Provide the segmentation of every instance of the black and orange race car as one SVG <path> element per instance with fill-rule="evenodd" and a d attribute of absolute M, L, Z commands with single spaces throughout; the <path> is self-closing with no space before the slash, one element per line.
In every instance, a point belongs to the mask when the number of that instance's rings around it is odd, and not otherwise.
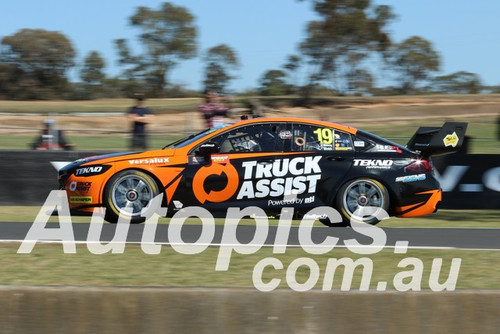
<path fill-rule="evenodd" d="M 202 206 L 215 216 L 225 213 L 229 207 L 259 207 L 270 216 L 278 216 L 283 207 L 293 207 L 297 216 L 303 215 L 313 208 L 324 206 L 336 207 L 345 221 L 349 221 L 358 208 L 369 206 L 378 208 L 398 217 L 415 217 L 429 214 L 436 211 L 442 195 L 438 181 L 434 178 L 430 156 L 458 150 L 463 141 L 467 124 L 450 122 L 436 128 L 420 128 L 405 147 L 358 129 L 322 121 L 291 118 L 258 118 L 218 126 L 169 144 L 161 150 L 121 153 L 84 158 L 69 164 L 59 170 L 60 189 L 66 190 L 72 213 L 89 214 L 97 207 L 106 207 L 106 220 L 116 223 L 121 213 L 134 222 L 144 221 L 141 212 L 155 196 L 162 194 L 168 217 L 181 209 L 191 206 Z M 373 224 L 380 220 L 373 215 L 357 217 Z"/>

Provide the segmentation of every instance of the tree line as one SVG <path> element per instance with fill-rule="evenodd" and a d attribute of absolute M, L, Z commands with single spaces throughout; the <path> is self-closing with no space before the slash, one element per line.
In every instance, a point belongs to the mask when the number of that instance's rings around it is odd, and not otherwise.
<path fill-rule="evenodd" d="M 499 92 L 498 87 L 484 87 L 477 74 L 464 71 L 438 76 L 442 60 L 431 42 L 420 36 L 411 36 L 400 42 L 394 41 L 387 27 L 396 17 L 389 5 L 373 5 L 371 0 L 301 0 L 310 1 L 319 18 L 307 23 L 305 38 L 300 43 L 296 54 L 288 55 L 280 68 L 270 69 L 263 73 L 256 88 L 251 93 L 270 96 L 296 94 L 307 98 L 315 94 L 350 95 L 390 95 L 436 93 L 462 93 Z M 169 79 L 169 75 L 179 62 L 199 56 L 195 18 L 186 8 L 165 1 L 159 8 L 138 7 L 129 19 L 129 23 L 138 30 L 138 42 L 141 46 L 142 53 L 133 52 L 128 39 L 119 39 L 114 42 L 122 72 L 115 78 L 105 75 L 106 61 L 97 49 L 88 53 L 81 64 L 75 64 L 76 52 L 71 42 L 63 33 L 38 29 L 23 29 L 10 36 L 3 37 L 0 46 L 0 98 L 24 100 L 51 99 L 87 99 L 131 96 L 139 92 L 151 97 L 179 97 L 200 94 L 188 91 Z M 225 92 L 230 91 L 230 84 L 241 64 L 236 51 L 229 44 L 219 44 L 201 52 L 204 67 L 203 80 L 204 89 Z M 68 71 L 78 65 L 80 82 L 71 82 L 68 77 Z M 378 72 L 383 74 L 375 75 L 372 69 L 374 63 L 379 64 Z M 388 84 L 381 87 L 376 85 L 377 80 Z"/>

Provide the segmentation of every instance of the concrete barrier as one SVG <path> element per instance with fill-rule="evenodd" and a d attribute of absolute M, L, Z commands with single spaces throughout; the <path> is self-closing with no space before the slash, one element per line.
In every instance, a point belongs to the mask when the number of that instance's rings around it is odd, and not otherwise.
<path fill-rule="evenodd" d="M 51 161 L 73 161 L 83 157 L 99 154 L 104 154 L 109 152 L 69 151 L 6 151 L 4 150 L 0 152 L 0 205 L 42 205 L 46 199 L 51 190 L 58 189 L 57 174 L 56 169 L 52 166 Z"/>
<path fill-rule="evenodd" d="M 174 288 L 103 288 L 81 287 L 30 287 L 4 286 L 0 289 L 0 333 L 183 333 L 371 333 L 498 333 L 500 326 L 500 291 L 475 291 L 469 290 L 439 293 L 433 292 L 331 292 L 313 291 L 302 293 L 286 290 L 278 290 L 268 293 L 250 289 Z"/>

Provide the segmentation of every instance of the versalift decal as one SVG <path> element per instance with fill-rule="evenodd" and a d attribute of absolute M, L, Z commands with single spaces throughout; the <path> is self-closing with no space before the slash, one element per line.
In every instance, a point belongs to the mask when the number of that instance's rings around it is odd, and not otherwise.
<path fill-rule="evenodd" d="M 169 158 L 158 158 L 157 157 L 153 158 L 145 159 L 129 160 L 129 164 L 133 165 L 148 164 L 158 164 L 167 163 L 169 162 Z"/>
<path fill-rule="evenodd" d="M 294 158 L 278 159 L 271 163 L 259 163 L 256 161 L 249 161 L 241 163 L 244 170 L 244 180 L 238 192 L 237 199 L 247 199 L 271 197 L 279 197 L 293 194 L 314 193 L 316 190 L 316 186 L 321 177 L 321 170 L 319 163 L 321 156 L 313 157 L 300 157 Z"/>

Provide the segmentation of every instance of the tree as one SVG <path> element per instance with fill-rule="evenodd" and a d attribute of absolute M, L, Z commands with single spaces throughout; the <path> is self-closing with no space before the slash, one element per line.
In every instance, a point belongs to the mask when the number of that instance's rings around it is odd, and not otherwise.
<path fill-rule="evenodd" d="M 426 80 L 430 78 L 432 73 L 439 71 L 440 63 L 439 55 L 434 49 L 431 42 L 419 36 L 413 36 L 393 46 L 388 58 L 388 62 L 398 74 L 399 87 L 402 94 L 407 94 L 413 92 L 418 87 L 418 83 Z"/>
<path fill-rule="evenodd" d="M 24 74 L 20 70 L 13 65 L 8 63 L 0 62 L 0 99 L 14 99 L 17 97 L 22 100 L 22 96 L 17 96 L 21 93 L 19 87 L 18 88 L 19 78 Z"/>
<path fill-rule="evenodd" d="M 357 94 L 364 94 L 371 93 L 373 86 L 373 77 L 370 72 L 364 69 L 358 68 L 354 68 L 349 72 L 347 73 L 346 78 L 348 85 L 348 90 L 353 92 L 357 92 Z"/>
<path fill-rule="evenodd" d="M 13 35 L 4 37 L 2 40 L 3 50 L 0 61 L 3 67 L 8 68 L 8 85 L 13 85 L 7 98 L 26 99 L 47 99 L 61 97 L 61 93 L 64 93 L 68 87 L 68 81 L 66 75 L 67 70 L 74 66 L 74 62 L 75 52 L 71 43 L 64 35 L 59 32 L 48 31 L 40 29 L 22 29 Z"/>
<path fill-rule="evenodd" d="M 287 94 L 288 86 L 285 80 L 286 76 L 285 72 L 278 70 L 268 70 L 262 77 L 260 81 L 261 87 L 260 91 L 262 95 L 271 96 L 282 95 Z"/>
<path fill-rule="evenodd" d="M 124 73 L 125 79 L 141 82 L 131 87 L 143 86 L 151 96 L 162 96 L 166 87 L 169 83 L 167 77 L 169 73 L 180 61 L 196 57 L 197 47 L 196 40 L 197 30 L 194 24 L 194 17 L 187 9 L 166 2 L 161 5 L 160 9 L 156 10 L 145 7 L 138 7 L 135 13 L 130 19 L 130 24 L 140 30 L 139 40 L 143 46 L 144 54 L 135 56 L 131 53 L 125 38 L 114 41 L 120 55 L 120 64 L 128 66 Z"/>
<path fill-rule="evenodd" d="M 464 71 L 460 71 L 448 75 L 440 76 L 434 78 L 431 85 L 430 91 L 439 93 L 460 94 L 475 94 L 479 93 L 482 87 L 481 81 L 477 74 Z"/>
<path fill-rule="evenodd" d="M 294 92 L 296 91 L 299 85 L 297 76 L 298 77 L 297 73 L 299 68 L 300 68 L 302 60 L 300 56 L 296 55 L 289 55 L 287 61 L 283 66 L 283 67 L 287 72 L 287 77 L 288 75 L 291 90 Z"/>
<path fill-rule="evenodd" d="M 347 83 L 346 76 L 356 68 L 361 66 L 364 60 L 374 52 L 385 52 L 391 43 L 389 35 L 385 30 L 387 25 L 394 17 L 389 6 L 382 5 L 373 7 L 370 0 L 313 0 L 315 10 L 319 15 L 321 19 L 309 22 L 307 29 L 307 36 L 300 46 L 301 52 L 308 58 L 311 69 L 309 76 L 309 84 L 305 87 L 314 87 L 315 82 L 327 80 L 332 83 L 334 89 L 341 93 L 347 91 Z M 306 89 L 306 95 L 312 93 Z"/>
<path fill-rule="evenodd" d="M 230 75 L 231 70 L 236 69 L 239 65 L 239 61 L 235 52 L 232 48 L 225 44 L 221 44 L 209 49 L 206 53 L 204 60 L 206 62 L 205 71 L 205 78 L 203 82 L 206 90 L 218 91 L 219 92 L 224 92 L 228 84 L 234 77 Z"/>
<path fill-rule="evenodd" d="M 105 61 L 97 51 L 92 51 L 84 60 L 83 68 L 80 73 L 80 76 L 83 81 L 89 85 L 101 85 L 106 77 L 103 71 L 105 67 Z"/>

